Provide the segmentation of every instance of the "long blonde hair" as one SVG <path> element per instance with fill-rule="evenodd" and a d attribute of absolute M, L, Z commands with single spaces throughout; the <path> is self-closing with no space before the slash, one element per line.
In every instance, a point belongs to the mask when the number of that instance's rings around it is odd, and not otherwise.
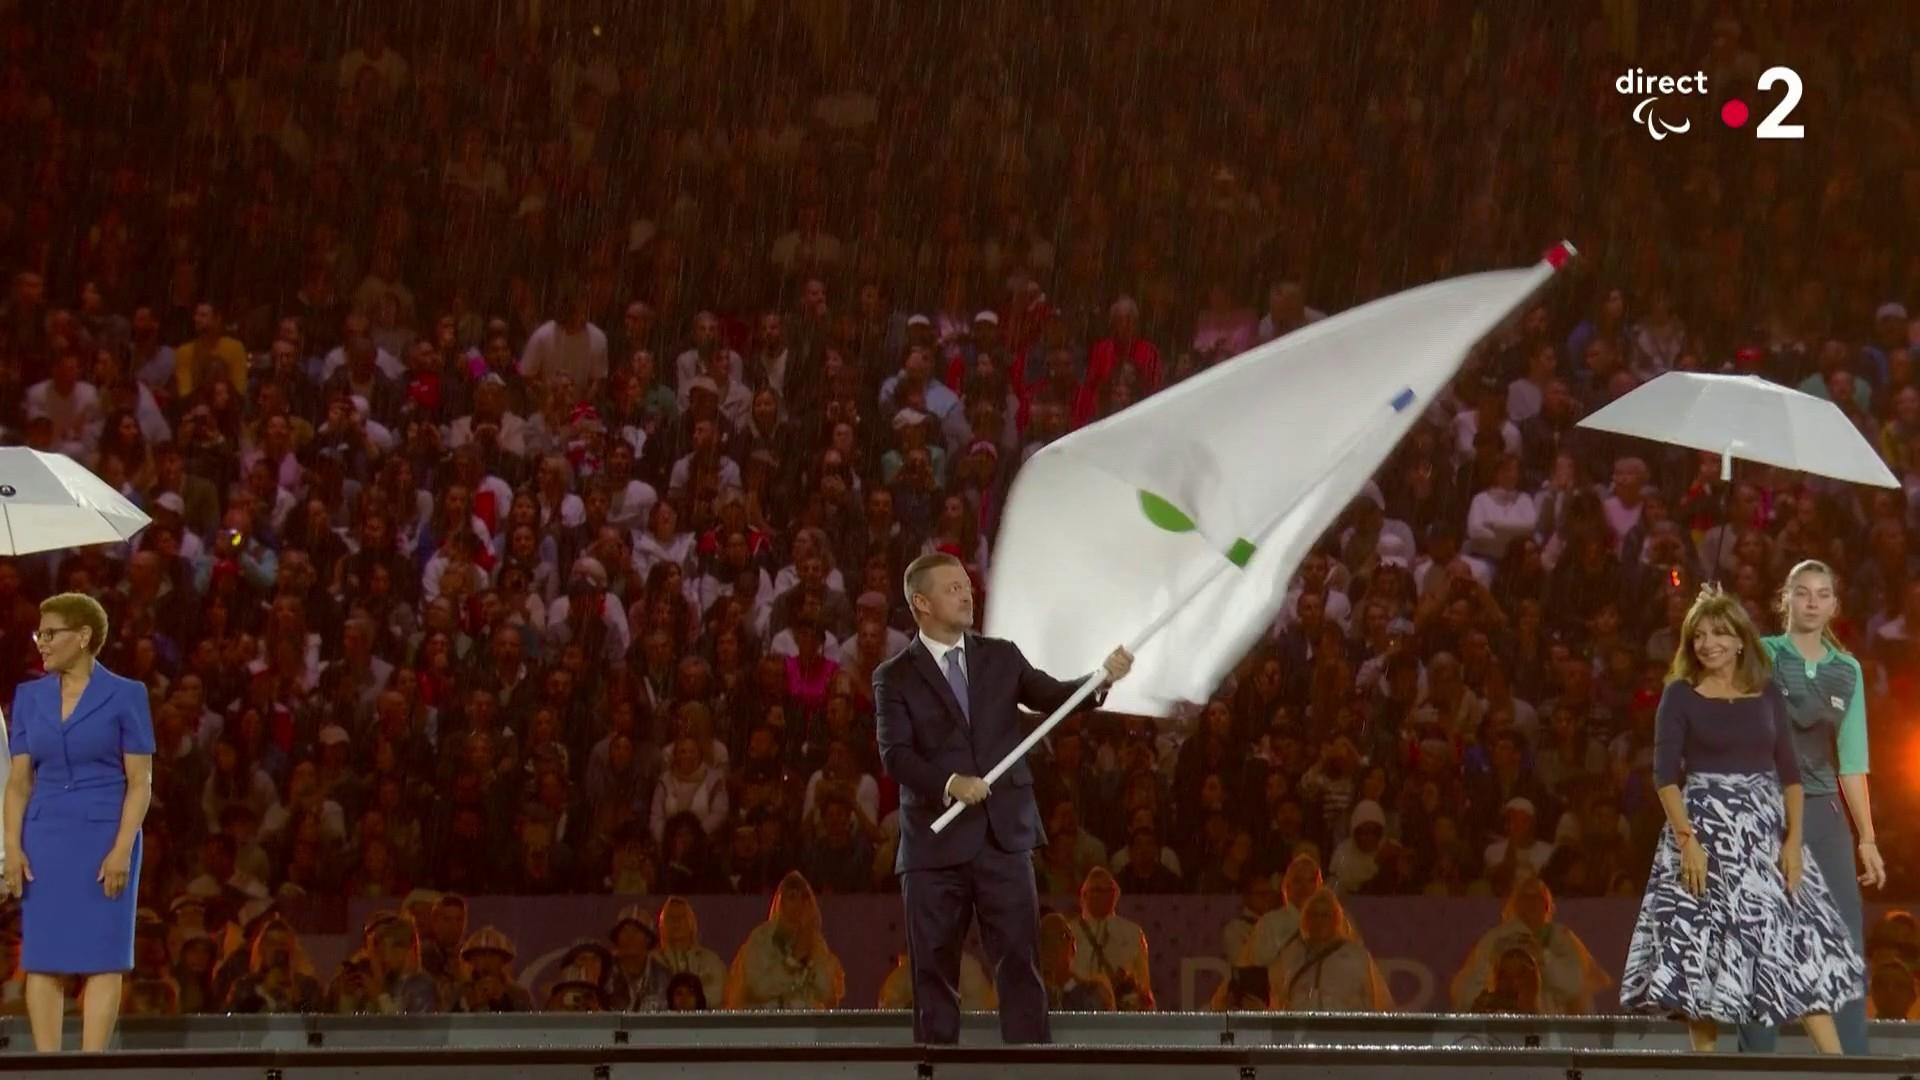
<path fill-rule="evenodd" d="M 1828 577 L 1836 592 L 1836 615 L 1838 611 L 1838 577 L 1826 563 L 1816 559 L 1805 559 L 1793 566 L 1787 574 L 1776 598 L 1776 609 L 1784 633 L 1792 633 L 1791 595 L 1796 579 L 1805 574 L 1819 574 Z M 1833 653 L 1846 655 L 1848 651 L 1832 630 L 1830 619 L 1828 624 L 1821 628 L 1821 639 L 1824 646 Z"/>
<path fill-rule="evenodd" d="M 1693 652 L 1693 637 L 1703 623 L 1716 621 L 1724 625 L 1740 639 L 1741 647 L 1734 674 L 1735 688 L 1744 693 L 1755 693 L 1765 689 L 1771 677 L 1771 661 L 1750 618 L 1736 595 L 1710 584 L 1703 587 L 1683 620 L 1674 657 L 1667 674 L 1667 683 L 1683 680 L 1696 685 L 1705 674 L 1705 669 Z"/>

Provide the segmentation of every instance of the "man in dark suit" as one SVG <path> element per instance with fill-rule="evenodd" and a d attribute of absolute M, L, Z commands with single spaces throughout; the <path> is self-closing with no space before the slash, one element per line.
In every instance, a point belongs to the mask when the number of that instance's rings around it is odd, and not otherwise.
<path fill-rule="evenodd" d="M 920 630 L 910 645 L 874 670 L 878 744 L 885 771 L 901 784 L 900 838 L 896 866 L 904 897 L 913 988 L 915 1039 L 922 1043 L 956 1043 L 959 1035 L 959 970 L 963 939 L 976 912 L 998 990 L 1002 1037 L 1009 1044 L 1050 1041 L 1046 990 L 1037 967 L 1038 901 L 1030 852 L 1046 843 L 1027 761 L 1015 763 L 992 790 L 981 777 L 1024 738 L 1018 707 L 1049 713 L 1071 697 L 1078 683 L 1060 681 L 1031 666 L 1014 643 L 970 633 L 975 605 L 969 577 L 959 560 L 943 553 L 918 557 L 905 571 L 905 594 Z M 1132 656 L 1120 647 L 1103 662 L 1111 681 L 1130 671 Z M 931 825 L 956 800 L 970 807 L 938 835 Z M 1083 707 L 1096 707 L 1103 695 L 1092 695 Z"/>

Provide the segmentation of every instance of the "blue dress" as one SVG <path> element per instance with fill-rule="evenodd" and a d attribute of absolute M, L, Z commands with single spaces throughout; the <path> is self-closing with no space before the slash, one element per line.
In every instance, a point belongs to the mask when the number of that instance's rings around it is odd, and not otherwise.
<path fill-rule="evenodd" d="M 31 756 L 34 774 L 21 841 L 34 880 L 25 882 L 21 906 L 22 968 L 30 973 L 85 974 L 128 971 L 133 967 L 133 941 L 143 842 L 136 833 L 128 884 L 117 898 L 107 898 L 98 871 L 117 837 L 127 785 L 123 754 L 154 754 L 155 742 L 146 687 L 97 665 L 72 715 L 62 722 L 59 677 L 53 674 L 19 686 L 10 715 L 10 747 L 13 757 Z"/>

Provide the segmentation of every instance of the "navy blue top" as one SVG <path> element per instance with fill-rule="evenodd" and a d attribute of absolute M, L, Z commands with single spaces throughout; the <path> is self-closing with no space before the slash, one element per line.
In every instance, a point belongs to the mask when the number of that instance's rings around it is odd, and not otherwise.
<path fill-rule="evenodd" d="M 1685 679 L 1667 684 L 1657 709 L 1654 770 L 1657 786 L 1679 785 L 1686 775 L 1697 773 L 1776 773 L 1784 786 L 1802 782 L 1792 732 L 1779 691 L 1770 683 L 1762 695 L 1729 700 L 1704 697 Z"/>

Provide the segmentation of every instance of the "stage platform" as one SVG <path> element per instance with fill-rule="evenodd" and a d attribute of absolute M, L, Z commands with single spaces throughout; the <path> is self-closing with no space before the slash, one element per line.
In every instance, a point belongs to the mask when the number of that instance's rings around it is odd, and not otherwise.
<path fill-rule="evenodd" d="M 1633 1018 L 1562 1018 L 1325 1014 L 1056 1014 L 1054 1046 L 1003 1047 L 992 1015 L 970 1015 L 959 1047 L 933 1049 L 913 1047 L 903 1012 L 848 1011 L 816 1014 L 550 1014 L 413 1017 L 239 1016 L 127 1021 L 115 1054 L 35 1056 L 23 1020 L 0 1023 L 0 1071 L 121 1080 L 150 1076 L 194 1080 L 450 1080 L 467 1077 L 579 1078 L 680 1077 L 719 1080 L 774 1080 L 774 1076 L 864 1078 L 931 1076 L 935 1080 L 1111 1078 L 1134 1080 L 1216 1077 L 1239 1080 L 1286 1076 L 1350 1080 L 1589 1080 L 1666 1075 L 1699 1080 L 1738 1076 L 1915 1078 L 1920 1075 L 1920 1024 L 1878 1023 L 1873 1031 L 1875 1058 L 1821 1058 L 1797 1032 L 1783 1037 L 1780 1057 L 1736 1056 L 1728 1033 L 1720 1055 L 1689 1054 L 1681 1025 Z"/>

